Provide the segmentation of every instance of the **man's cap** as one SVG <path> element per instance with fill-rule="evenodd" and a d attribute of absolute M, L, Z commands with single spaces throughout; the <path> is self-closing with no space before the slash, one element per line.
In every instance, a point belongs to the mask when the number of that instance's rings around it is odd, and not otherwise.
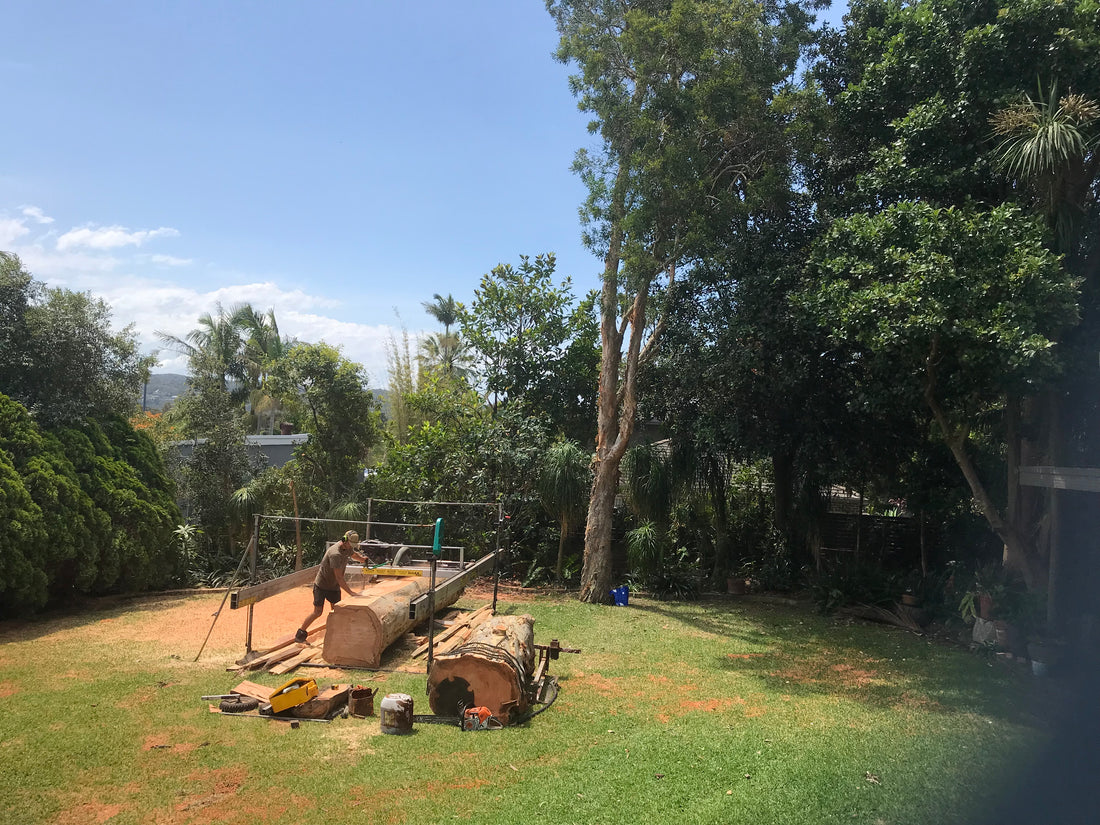
<path fill-rule="evenodd" d="M 355 544 L 358 544 L 360 540 L 359 534 L 352 530 L 350 530 L 344 533 L 343 539 L 344 541 Z"/>

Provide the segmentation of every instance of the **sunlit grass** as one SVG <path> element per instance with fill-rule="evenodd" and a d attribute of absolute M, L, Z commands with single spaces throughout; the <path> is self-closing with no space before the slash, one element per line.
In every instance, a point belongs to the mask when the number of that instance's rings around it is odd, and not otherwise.
<path fill-rule="evenodd" d="M 979 766 L 984 777 L 1004 775 L 1043 738 L 1029 714 L 1028 680 L 978 657 L 889 628 L 838 622 L 802 609 L 726 600 L 682 605 L 636 600 L 627 608 L 593 607 L 567 599 L 502 604 L 503 611 L 533 614 L 539 643 L 555 638 L 584 651 L 553 663 L 562 691 L 555 706 L 526 725 L 493 733 L 463 733 L 453 728 L 420 724 L 410 737 L 380 736 L 377 718 L 290 727 L 280 723 L 210 715 L 200 695 L 225 691 L 239 679 L 219 660 L 194 663 L 167 651 L 154 637 L 116 642 L 100 622 L 73 618 L 33 624 L 0 646 L 0 750 L 4 822 L 346 822 L 617 823 L 626 821 L 686 823 L 934 823 L 960 820 L 998 791 L 996 781 L 975 785 L 958 781 Z M 373 682 L 382 691 L 412 694 L 418 713 L 428 713 L 423 674 L 386 673 Z M 127 638 L 156 625 L 135 606 L 112 613 L 110 626 Z M 262 674 L 253 679 L 274 685 L 286 678 Z M 355 672 L 341 681 L 363 681 L 370 675 Z"/>

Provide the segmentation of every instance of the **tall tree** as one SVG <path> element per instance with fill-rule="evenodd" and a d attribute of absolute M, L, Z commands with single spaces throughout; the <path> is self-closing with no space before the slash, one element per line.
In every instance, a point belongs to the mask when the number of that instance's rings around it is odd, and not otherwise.
<path fill-rule="evenodd" d="M 343 357 L 337 349 L 326 344 L 299 344 L 291 347 L 284 357 L 274 364 L 266 387 L 289 409 L 295 410 L 301 429 L 310 434 L 309 440 L 296 451 L 296 459 L 309 483 L 323 491 L 330 506 L 339 502 L 362 480 L 371 449 L 380 439 L 381 429 L 378 405 L 368 387 L 367 378 L 362 366 Z"/>
<path fill-rule="evenodd" d="M 450 293 L 445 297 L 435 292 L 432 301 L 421 303 L 426 312 L 444 326 L 445 335 L 450 333 L 450 328 L 458 322 L 461 309 L 461 305 L 457 302 Z"/>
<path fill-rule="evenodd" d="M 182 338 L 158 330 L 157 336 L 165 346 L 189 357 L 192 374 L 199 368 L 218 377 L 225 389 L 242 399 L 247 393 L 247 373 L 241 329 L 233 311 L 227 311 L 218 302 L 215 315 L 206 312 L 198 318 L 198 326 Z"/>
<path fill-rule="evenodd" d="M 1043 584 L 1026 539 L 1005 516 L 973 461 L 971 437 L 982 415 L 1001 404 L 1005 394 L 1039 386 L 1056 376 L 1059 362 L 1053 340 L 1077 321 L 1077 282 L 1062 270 L 1056 257 L 1044 248 L 1038 227 L 1013 207 L 998 207 L 988 212 L 962 209 L 937 209 L 924 203 L 900 203 L 875 216 L 858 215 L 836 223 L 815 248 L 802 306 L 831 334 L 837 357 L 856 366 L 864 395 L 906 406 L 927 405 L 939 436 L 949 448 L 989 526 L 1005 544 L 1009 563 L 1020 571 L 1030 588 Z"/>
<path fill-rule="evenodd" d="M 129 415 L 154 359 L 139 353 L 132 325 L 116 332 L 111 326 L 111 307 L 87 293 L 45 288 L 25 272 L 17 256 L 0 252 L 0 298 L 4 298 L 0 316 L 0 390 L 27 407 L 38 421 L 48 426 L 76 423 L 89 416 Z"/>
<path fill-rule="evenodd" d="M 639 363 L 647 357 L 664 327 L 659 305 L 653 312 L 651 303 L 674 286 L 677 270 L 709 245 L 714 229 L 740 208 L 745 182 L 760 171 L 767 156 L 766 101 L 794 70 L 802 47 L 808 42 L 809 17 L 799 3 L 767 4 L 728 0 L 546 0 L 561 35 L 558 59 L 575 63 L 580 71 L 569 81 L 603 143 L 598 157 L 580 152 L 576 166 L 588 188 L 586 241 L 604 258 L 601 298 L 601 351 L 595 468 L 587 521 L 581 600 L 607 603 L 611 576 L 610 544 L 613 508 L 621 462 L 634 429 Z"/>

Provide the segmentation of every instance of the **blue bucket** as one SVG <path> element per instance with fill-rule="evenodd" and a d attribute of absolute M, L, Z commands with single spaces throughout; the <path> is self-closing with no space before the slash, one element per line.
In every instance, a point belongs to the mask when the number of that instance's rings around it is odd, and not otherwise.
<path fill-rule="evenodd" d="M 627 606 L 629 599 L 629 591 L 627 586 L 623 585 L 613 589 L 610 592 L 615 606 Z"/>

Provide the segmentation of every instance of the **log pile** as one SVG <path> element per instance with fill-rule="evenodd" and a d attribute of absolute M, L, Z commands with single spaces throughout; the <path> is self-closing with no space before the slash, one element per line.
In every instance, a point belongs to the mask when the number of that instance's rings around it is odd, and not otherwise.
<path fill-rule="evenodd" d="M 529 698 L 527 690 L 535 666 L 535 651 L 533 639 L 533 618 L 529 615 L 492 617 L 473 627 L 465 641 L 446 652 L 437 650 L 433 652 L 434 661 L 428 677 L 429 703 L 434 713 L 441 716 L 457 716 L 461 707 L 485 706 L 505 724 L 528 710 Z"/>

